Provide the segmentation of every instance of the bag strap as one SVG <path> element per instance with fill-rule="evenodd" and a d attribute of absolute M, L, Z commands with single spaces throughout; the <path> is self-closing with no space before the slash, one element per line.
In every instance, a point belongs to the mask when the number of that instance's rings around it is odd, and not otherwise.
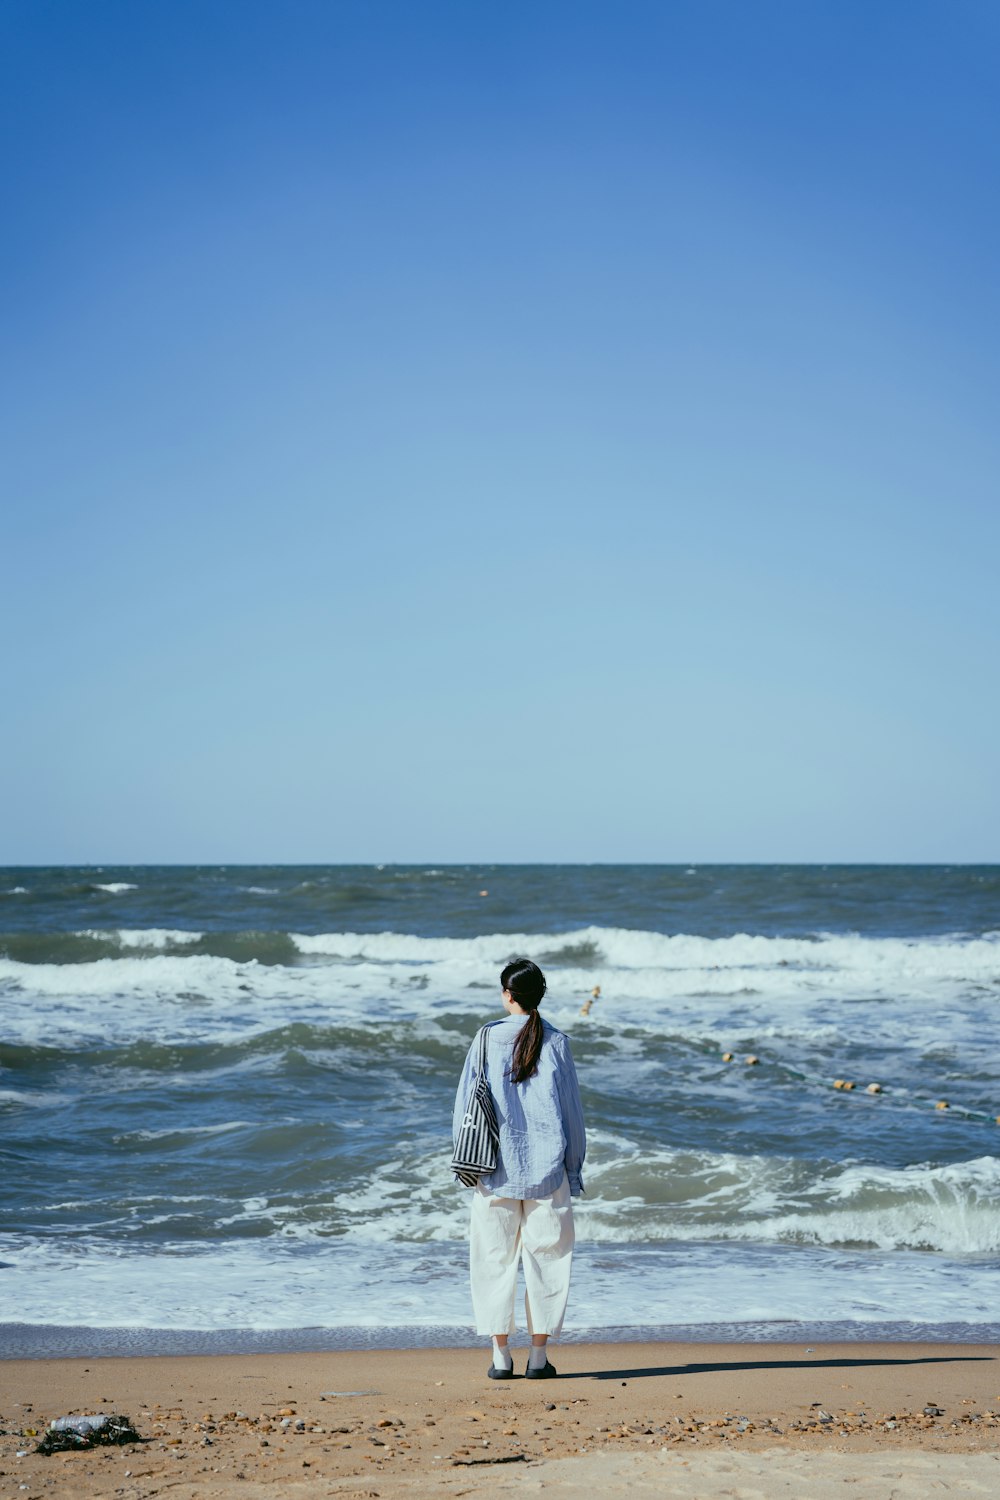
<path fill-rule="evenodd" d="M 487 1047 L 487 1032 L 494 1023 L 487 1023 L 481 1028 L 479 1040 L 479 1046 L 477 1064 L 477 1083 L 480 1078 L 484 1078 L 486 1073 Z"/>

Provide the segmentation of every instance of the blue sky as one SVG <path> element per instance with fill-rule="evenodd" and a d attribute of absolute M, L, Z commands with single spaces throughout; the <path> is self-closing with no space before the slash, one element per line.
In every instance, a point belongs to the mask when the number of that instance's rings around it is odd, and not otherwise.
<path fill-rule="evenodd" d="M 4 216 L 0 353 L 6 715 L 0 861 L 19 862 L 466 860 L 994 860 L 998 859 L 998 200 L 1000 15 L 993 4 L 918 0 L 492 4 L 6 0 L 0 14 Z"/>

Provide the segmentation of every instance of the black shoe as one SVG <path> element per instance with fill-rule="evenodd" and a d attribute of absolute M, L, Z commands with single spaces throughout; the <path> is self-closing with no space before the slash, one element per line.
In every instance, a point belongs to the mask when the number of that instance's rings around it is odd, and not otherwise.
<path fill-rule="evenodd" d="M 553 1365 L 547 1360 L 545 1365 L 541 1368 L 531 1368 L 530 1362 L 526 1369 L 525 1376 L 526 1379 L 545 1379 L 557 1377 L 557 1371 Z"/>
<path fill-rule="evenodd" d="M 487 1371 L 487 1374 L 490 1379 L 501 1380 L 508 1380 L 514 1378 L 513 1365 L 509 1370 L 503 1369 L 498 1369 L 492 1362 Z"/>

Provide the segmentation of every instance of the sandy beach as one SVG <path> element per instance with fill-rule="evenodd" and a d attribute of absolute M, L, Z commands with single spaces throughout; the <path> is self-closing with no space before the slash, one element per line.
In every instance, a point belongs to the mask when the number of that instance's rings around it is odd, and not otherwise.
<path fill-rule="evenodd" d="M 277 1355 L 0 1362 L 0 1497 L 44 1494 L 197 1497 L 321 1494 L 353 1496 L 444 1495 L 545 1489 L 566 1496 L 605 1492 L 708 1497 L 845 1494 L 890 1497 L 994 1493 L 1000 1481 L 1000 1353 L 995 1346 L 862 1343 L 820 1346 L 671 1344 L 579 1345 L 553 1350 L 558 1380 L 487 1380 L 488 1352 L 468 1349 Z M 45 1457 L 33 1452 L 50 1419 L 100 1411 L 128 1414 L 144 1442 Z"/>

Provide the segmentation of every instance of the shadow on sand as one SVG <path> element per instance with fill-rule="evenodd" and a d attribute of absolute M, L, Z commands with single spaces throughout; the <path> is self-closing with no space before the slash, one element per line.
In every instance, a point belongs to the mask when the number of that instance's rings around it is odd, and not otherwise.
<path fill-rule="evenodd" d="M 558 1375 L 560 1380 L 584 1379 L 619 1380 L 659 1377 L 674 1377 L 759 1370 L 825 1369 L 829 1370 L 883 1367 L 902 1367 L 971 1362 L 991 1362 L 996 1356 L 971 1354 L 912 1357 L 853 1358 L 849 1357 L 806 1359 L 717 1361 L 606 1370 L 576 1371 Z"/>

